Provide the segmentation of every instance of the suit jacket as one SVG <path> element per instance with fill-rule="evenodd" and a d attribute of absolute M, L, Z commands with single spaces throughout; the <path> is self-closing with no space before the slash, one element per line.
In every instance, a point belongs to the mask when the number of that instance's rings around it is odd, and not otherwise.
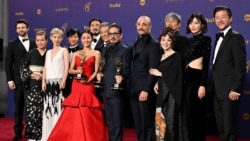
<path fill-rule="evenodd" d="M 94 49 L 100 51 L 101 52 L 102 51 L 102 47 L 104 46 L 102 46 L 104 42 L 102 38 L 100 37 L 98 41 L 97 42 L 96 47 L 95 45 Z"/>
<path fill-rule="evenodd" d="M 18 37 L 17 39 L 9 43 L 7 50 L 6 57 L 6 61 L 5 63 L 7 82 L 12 81 L 17 84 L 18 83 L 22 83 L 20 76 L 20 63 L 24 56 L 28 53 L 22 43 L 19 39 Z M 36 45 L 34 40 L 33 39 L 29 39 L 30 45 L 29 50 L 36 48 Z"/>
<path fill-rule="evenodd" d="M 136 50 L 137 39 L 135 42 L 133 46 L 133 61 L 131 69 L 131 77 L 130 81 L 131 87 L 130 86 L 131 94 L 136 93 L 143 91 L 149 92 L 149 93 L 153 91 L 153 88 L 156 82 L 156 77 L 153 77 L 155 76 L 149 74 L 149 69 L 157 67 L 160 61 L 161 55 L 162 55 L 162 51 L 160 50 L 160 46 L 158 42 L 149 34 L 148 35 L 144 35 L 145 40 L 143 42 L 140 48 Z"/>
<path fill-rule="evenodd" d="M 123 79 L 122 83 L 125 88 L 127 79 L 129 76 L 130 72 L 130 68 L 132 55 L 131 48 L 130 48 L 121 42 L 119 42 L 119 43 L 115 45 L 114 49 L 109 59 L 107 60 L 105 60 L 105 64 L 103 72 L 104 75 L 103 80 L 104 87 L 102 92 L 101 93 L 104 97 L 109 98 L 118 97 L 122 96 L 123 92 L 123 91 L 116 90 L 112 90 L 110 89 L 115 82 L 115 78 L 116 72 L 115 62 L 116 58 L 120 58 L 122 61 L 122 69 L 121 74 L 124 79 Z M 104 57 L 108 50 L 110 46 L 108 47 L 103 48 L 102 55 Z"/>
<path fill-rule="evenodd" d="M 243 87 L 244 79 L 246 71 L 246 46 L 245 41 L 242 35 L 231 29 L 230 29 L 226 35 L 225 36 L 222 42 L 217 54 L 216 59 L 212 67 L 212 89 L 214 93 L 215 91 L 215 96 L 220 99 L 228 99 L 229 92 L 232 91 L 242 94 L 243 92 Z"/>
<path fill-rule="evenodd" d="M 177 31 L 175 34 L 175 39 L 176 39 L 173 49 L 178 52 L 179 52 L 183 59 L 184 58 L 183 55 L 184 57 L 185 48 L 187 45 L 187 41 L 188 41 L 187 37 L 179 33 L 181 32 Z"/>

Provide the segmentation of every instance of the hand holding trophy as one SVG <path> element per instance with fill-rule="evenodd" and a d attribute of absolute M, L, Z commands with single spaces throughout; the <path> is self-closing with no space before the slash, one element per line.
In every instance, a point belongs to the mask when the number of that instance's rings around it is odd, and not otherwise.
<path fill-rule="evenodd" d="M 102 57 L 101 56 L 99 63 L 98 71 L 97 76 L 97 81 L 95 82 L 94 83 L 95 88 L 103 88 L 103 84 L 102 80 L 103 74 L 103 69 L 105 65 L 105 59 Z"/>
<path fill-rule="evenodd" d="M 113 90 L 124 90 L 124 89 L 121 83 L 122 79 L 121 73 L 122 69 L 122 62 L 121 58 L 116 58 L 115 62 L 116 74 L 116 79 L 115 77 L 116 83 L 113 84 L 111 88 Z"/>
<path fill-rule="evenodd" d="M 83 66 L 84 60 L 85 62 L 86 55 L 84 51 L 80 51 L 79 55 L 80 59 L 80 64 L 77 69 L 78 70 L 81 72 L 77 74 L 76 75 L 74 78 L 82 82 L 85 81 L 86 81 L 87 77 L 84 73 Z"/>

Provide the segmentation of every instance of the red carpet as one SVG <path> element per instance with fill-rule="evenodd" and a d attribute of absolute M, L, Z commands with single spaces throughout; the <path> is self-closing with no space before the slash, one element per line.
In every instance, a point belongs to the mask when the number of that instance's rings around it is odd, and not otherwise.
<path fill-rule="evenodd" d="M 0 118 L 0 141 L 11 141 L 12 138 L 14 134 L 13 130 L 12 126 L 13 127 L 14 122 L 13 118 Z M 136 136 L 135 129 L 127 129 L 126 127 L 124 134 L 124 140 L 122 141 L 137 141 Z M 218 137 L 214 136 L 207 136 L 207 141 L 220 141 Z M 250 139 L 240 139 L 237 141 L 250 141 Z M 27 141 L 24 139 L 20 140 L 23 141 Z"/>

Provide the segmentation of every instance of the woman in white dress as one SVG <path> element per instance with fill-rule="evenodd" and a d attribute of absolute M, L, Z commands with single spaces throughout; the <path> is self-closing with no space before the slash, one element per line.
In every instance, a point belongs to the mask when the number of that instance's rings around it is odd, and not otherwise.
<path fill-rule="evenodd" d="M 41 141 L 47 141 L 47 139 L 56 123 L 62 111 L 62 109 L 61 104 L 64 99 L 63 95 L 61 90 L 65 88 L 65 82 L 68 74 L 69 64 L 68 66 L 69 58 L 69 54 L 66 48 L 61 47 L 61 43 L 63 39 L 63 31 L 57 28 L 53 28 L 50 33 L 50 38 L 53 44 L 53 48 L 49 50 L 48 51 L 46 55 L 45 64 L 43 72 L 42 90 L 44 91 L 44 105 L 43 116 L 42 137 Z"/>

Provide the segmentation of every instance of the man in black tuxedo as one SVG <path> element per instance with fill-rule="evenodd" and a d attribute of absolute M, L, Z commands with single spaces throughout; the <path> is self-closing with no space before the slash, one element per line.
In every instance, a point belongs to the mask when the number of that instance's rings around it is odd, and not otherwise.
<path fill-rule="evenodd" d="M 110 24 L 108 31 L 108 35 L 110 43 L 108 47 L 103 48 L 102 57 L 106 58 L 105 59 L 105 64 L 103 74 L 99 73 L 97 75 L 97 79 L 100 80 L 103 75 L 103 85 L 104 87 L 101 93 L 103 97 L 104 109 L 105 117 L 108 128 L 109 134 L 109 141 L 122 141 L 123 135 L 123 131 L 124 109 L 124 104 L 126 91 L 126 81 L 130 73 L 130 69 L 132 54 L 131 49 L 127 46 L 121 42 L 122 36 L 122 28 L 117 24 Z M 125 90 L 119 90 L 114 87 L 114 83 L 121 84 L 121 88 L 125 88 Z M 118 73 L 117 62 L 119 58 L 121 65 L 121 69 Z M 111 89 L 112 86 L 114 89 Z"/>
<path fill-rule="evenodd" d="M 70 28 L 71 29 L 67 30 L 66 35 L 69 45 L 68 49 L 69 55 L 69 61 L 71 62 L 74 51 L 75 52 L 81 49 L 82 49 L 79 44 L 79 41 L 81 37 L 81 34 L 79 30 L 78 29 Z M 72 83 L 74 76 L 75 75 L 68 74 L 68 76 L 66 80 L 66 84 L 64 89 L 61 91 L 63 91 L 63 95 L 65 98 L 68 97 L 71 92 Z"/>
<path fill-rule="evenodd" d="M 214 109 L 219 135 L 222 141 L 237 141 L 237 112 L 239 101 L 240 96 L 243 92 L 244 80 L 246 69 L 246 48 L 245 41 L 242 35 L 233 30 L 231 26 L 232 18 L 232 13 L 229 7 L 223 6 L 219 6 L 214 9 L 214 13 L 213 13 L 216 25 L 219 30 L 219 34 L 217 34 L 217 42 L 215 43 L 215 47 L 213 55 L 212 76 L 212 91 L 214 94 Z"/>
<path fill-rule="evenodd" d="M 156 95 L 153 90 L 154 85 L 156 82 L 156 77 L 149 74 L 149 69 L 157 67 L 160 61 L 161 54 L 160 47 L 159 43 L 150 35 L 152 26 L 151 19 L 147 16 L 140 16 L 136 22 L 136 26 L 138 34 L 138 37 L 135 42 L 133 46 L 133 60 L 131 68 L 130 94 L 131 106 L 132 111 L 137 134 L 138 141 L 155 141 L 156 138 L 155 133 L 155 121 L 156 99 Z"/>
<path fill-rule="evenodd" d="M 103 40 L 100 36 L 100 25 L 102 22 L 101 20 L 97 18 L 94 18 L 89 21 L 89 26 L 90 32 L 91 32 L 93 36 L 93 40 L 91 44 L 91 48 L 97 50 L 101 51 L 102 50 L 98 47 L 101 47 L 102 43 L 103 45 Z"/>
<path fill-rule="evenodd" d="M 16 22 L 15 27 L 16 25 L 16 31 L 19 37 L 15 40 L 10 42 L 7 49 L 6 58 L 6 74 L 9 88 L 14 91 L 14 95 L 15 111 L 14 116 L 15 122 L 14 129 L 15 135 L 13 139 L 13 141 L 15 141 L 21 139 L 22 137 L 23 123 L 22 125 L 23 120 L 24 104 L 25 97 L 24 96 L 24 85 L 20 77 L 20 63 L 23 57 L 27 54 L 29 50 L 36 48 L 36 45 L 34 40 L 28 38 L 28 36 L 29 26 L 27 21 L 23 19 L 21 19 Z"/>
<path fill-rule="evenodd" d="M 173 49 L 181 54 L 182 58 L 184 58 L 184 53 L 187 42 L 187 37 L 183 35 L 179 32 L 181 25 L 182 19 L 180 15 L 176 13 L 170 12 L 172 13 L 168 13 L 165 17 L 164 21 L 165 23 L 165 27 L 170 27 L 175 33 L 175 40 L 176 38 L 175 43 Z"/>

